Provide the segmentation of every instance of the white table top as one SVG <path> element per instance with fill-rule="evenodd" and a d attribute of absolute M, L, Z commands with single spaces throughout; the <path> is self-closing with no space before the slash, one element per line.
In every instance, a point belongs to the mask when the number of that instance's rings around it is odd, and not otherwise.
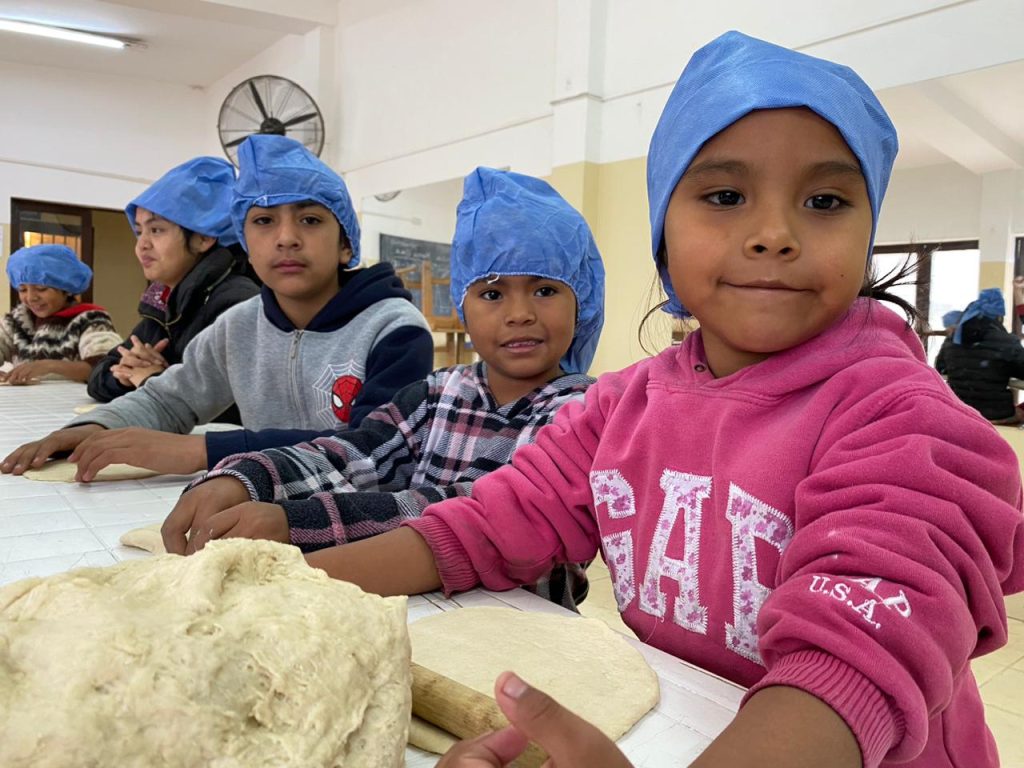
<path fill-rule="evenodd" d="M 46 483 L 0 474 L 0 585 L 31 576 L 45 576 L 77 567 L 110 565 L 123 560 L 150 556 L 141 551 L 121 546 L 117 541 L 124 531 L 164 520 L 190 477 L 164 476 L 141 480 L 84 484 Z M 689 764 L 730 721 L 744 692 L 740 687 L 707 673 L 632 638 L 627 638 L 645 657 L 660 678 L 661 700 L 618 744 L 638 768 L 678 768 Z M 63 381 L 45 381 L 29 387 L 0 387 L 0 459 L 23 442 L 36 439 L 74 419 L 74 407 L 91 403 L 82 384 Z M 504 606 L 525 610 L 574 615 L 558 606 L 521 590 L 499 593 L 477 590 L 447 599 L 436 593 L 409 598 L 409 621 L 442 611 L 477 605 Z M 435 764 L 438 757 L 410 748 L 407 753 L 408 768 L 426 768 Z"/>

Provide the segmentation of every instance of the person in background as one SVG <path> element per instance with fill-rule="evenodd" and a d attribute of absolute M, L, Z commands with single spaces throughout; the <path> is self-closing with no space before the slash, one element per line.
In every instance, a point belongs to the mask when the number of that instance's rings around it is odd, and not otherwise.
<path fill-rule="evenodd" d="M 229 454 L 299 443 L 358 425 L 371 410 L 392 398 L 401 387 L 425 377 L 431 370 L 433 343 L 429 328 L 389 263 L 353 270 L 359 260 L 359 226 L 343 179 L 293 139 L 274 135 L 253 135 L 239 147 L 239 176 L 233 197 L 232 220 L 262 285 L 261 294 L 228 309 L 186 347 L 182 364 L 173 365 L 143 387 L 99 407 L 40 440 L 19 447 L 0 464 L 0 472 L 18 474 L 40 465 L 57 451 L 71 451 L 78 481 L 90 482 L 98 471 L 111 463 L 126 463 L 168 474 L 186 474 L 210 468 Z M 245 429 L 187 434 L 224 411 L 234 401 Z"/>
<path fill-rule="evenodd" d="M 952 337 L 944 343 L 936 359 L 936 369 L 947 378 L 949 386 L 960 399 L 994 424 L 1009 425 L 1021 423 L 1022 417 L 1014 402 L 1014 393 L 1008 386 L 1010 378 L 1024 378 L 1024 349 L 1019 338 L 1007 331 L 1003 325 L 1005 305 L 1002 293 L 997 287 L 981 290 L 978 298 L 965 309 L 954 330 Z"/>
<path fill-rule="evenodd" d="M 943 326 L 947 337 L 951 339 L 958 325 L 963 314 L 963 312 L 959 310 L 952 310 L 952 311 L 945 313 L 942 317 Z"/>
<path fill-rule="evenodd" d="M 222 159 L 199 156 L 173 168 L 127 205 L 125 212 L 136 237 L 135 254 L 150 285 L 143 294 L 138 309 L 141 319 L 127 338 L 108 351 L 89 376 L 88 394 L 99 402 L 108 402 L 143 385 L 146 380 L 163 372 L 169 365 L 181 363 L 186 345 L 228 308 L 257 294 L 260 288 L 247 276 L 248 264 L 230 220 L 230 206 L 235 177 L 233 165 Z M 221 415 L 218 419 L 238 422 L 237 411 L 232 407 L 230 416 Z"/>
<path fill-rule="evenodd" d="M 49 374 L 85 383 L 96 364 L 111 344 L 120 341 L 110 317 L 104 308 L 94 304 L 79 303 L 77 296 L 87 290 L 92 280 L 92 270 L 66 245 L 42 244 L 19 249 L 9 257 L 6 270 L 11 286 L 17 290 L 21 302 L 0 320 L 0 363 L 11 362 L 14 368 L 0 372 L 0 381 L 13 385 L 25 385 Z"/>
<path fill-rule="evenodd" d="M 469 494 L 474 481 L 507 463 L 516 449 L 533 441 L 539 429 L 552 420 L 559 407 L 580 399 L 593 379 L 587 376 L 603 323 L 604 269 L 585 219 L 544 181 L 515 173 L 479 168 L 466 177 L 451 252 L 451 298 L 482 360 L 435 371 L 424 381 L 411 384 L 366 417 L 359 428 L 298 446 L 230 456 L 184 494 L 164 525 L 165 545 L 170 553 L 191 554 L 212 538 L 241 537 L 277 539 L 309 552 L 354 541 L 396 528 L 403 520 L 417 517 L 429 503 Z M 545 598 L 574 609 L 587 593 L 586 574 L 578 563 L 558 567 L 530 588 Z"/>
<path fill-rule="evenodd" d="M 895 129 L 872 90 L 851 69 L 729 31 L 696 52 L 671 93 L 654 133 L 647 161 L 652 251 L 673 315 L 692 314 L 701 326 L 680 344 L 620 372 L 604 374 L 504 467 L 475 482 L 471 496 L 441 501 L 393 532 L 305 555 L 310 565 L 381 595 L 515 588 L 562 562 L 580 562 L 603 554 L 623 621 L 645 642 L 746 688 L 737 716 L 695 761 L 691 768 L 803 767 L 856 768 L 997 768 L 999 761 L 970 662 L 1008 642 L 1004 596 L 1024 589 L 1024 526 L 1020 469 L 1012 447 L 976 412 L 959 401 L 930 366 L 912 326 L 915 310 L 871 274 L 869 261 L 881 204 L 898 147 Z M 546 700 L 545 732 L 509 706 L 515 726 L 456 749 L 442 766 L 502 765 L 533 736 L 559 766 L 626 766 L 629 762 L 609 739 Z M 505 674 L 499 682 L 501 701 L 537 701 L 523 681 Z M 880 299 L 903 308 L 904 317 L 884 307 Z"/>

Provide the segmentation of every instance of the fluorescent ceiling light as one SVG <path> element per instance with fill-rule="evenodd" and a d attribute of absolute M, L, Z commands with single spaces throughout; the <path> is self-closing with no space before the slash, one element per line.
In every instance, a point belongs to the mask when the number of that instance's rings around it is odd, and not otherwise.
<path fill-rule="evenodd" d="M 111 48 L 122 49 L 129 45 L 126 41 L 102 35 L 59 27 L 7 19 L 0 19 L 0 31 L 6 31 L 76 42 Z"/>

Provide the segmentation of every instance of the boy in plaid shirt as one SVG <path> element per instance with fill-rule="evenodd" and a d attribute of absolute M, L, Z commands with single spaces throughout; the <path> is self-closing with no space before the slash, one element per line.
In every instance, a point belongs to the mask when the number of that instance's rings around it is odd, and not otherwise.
<path fill-rule="evenodd" d="M 581 397 L 593 379 L 585 374 L 592 360 L 603 321 L 604 270 L 586 221 L 545 182 L 518 174 L 479 168 L 467 177 L 452 247 L 451 291 L 453 300 L 482 361 L 435 371 L 426 380 L 408 386 L 365 418 L 360 428 L 295 446 L 234 455 L 221 462 L 183 496 L 162 527 L 167 551 L 189 554 L 213 538 L 241 537 L 274 539 L 295 544 L 307 552 L 362 539 L 396 528 L 403 519 L 418 517 L 429 504 L 469 493 L 473 481 L 509 462 L 515 448 L 533 441 L 538 430 L 552 420 L 559 406 Z M 573 608 L 587 593 L 584 568 L 572 564 L 558 567 L 534 587 L 538 594 Z"/>

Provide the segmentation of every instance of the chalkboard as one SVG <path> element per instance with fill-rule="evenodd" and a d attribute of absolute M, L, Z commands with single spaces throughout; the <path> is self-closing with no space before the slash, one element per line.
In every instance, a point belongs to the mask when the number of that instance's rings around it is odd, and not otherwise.
<path fill-rule="evenodd" d="M 390 262 L 397 269 L 404 267 L 415 267 L 413 273 L 406 276 L 405 282 L 413 295 L 414 302 L 422 311 L 422 299 L 420 295 L 419 285 L 421 281 L 420 268 L 424 260 L 430 259 L 433 280 L 447 281 L 450 276 L 450 244 L 380 234 L 380 260 Z M 444 316 L 451 314 L 452 308 L 449 285 L 433 285 L 433 315 Z"/>

